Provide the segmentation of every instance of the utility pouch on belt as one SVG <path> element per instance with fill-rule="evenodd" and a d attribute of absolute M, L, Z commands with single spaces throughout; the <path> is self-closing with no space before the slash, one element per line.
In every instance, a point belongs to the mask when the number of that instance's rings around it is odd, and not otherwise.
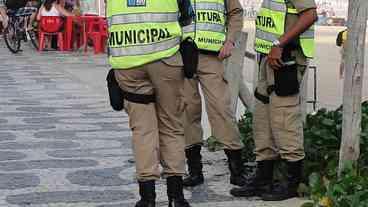
<path fill-rule="evenodd" d="M 116 80 L 114 73 L 114 69 L 111 69 L 108 73 L 107 78 L 106 76 L 108 90 L 109 94 L 110 104 L 114 110 L 119 111 L 121 111 L 124 107 L 124 94 L 122 90 L 120 88 Z"/>
<path fill-rule="evenodd" d="M 197 71 L 199 55 L 199 51 L 195 43 L 191 38 L 188 38 L 181 42 L 180 47 L 180 51 L 182 58 L 184 66 L 184 74 L 186 78 L 191 79 Z"/>
<path fill-rule="evenodd" d="M 124 107 L 124 99 L 130 102 L 141 104 L 147 104 L 155 102 L 155 98 L 156 98 L 154 94 L 151 95 L 139 94 L 132 93 L 122 90 L 119 86 L 116 80 L 114 73 L 114 69 L 111 69 L 108 73 L 106 80 L 107 80 L 108 91 L 109 93 L 110 104 L 114 110 L 119 111 L 121 111 Z"/>
<path fill-rule="evenodd" d="M 297 65 L 296 63 L 294 64 L 288 64 L 277 70 L 274 70 L 274 77 L 275 81 L 274 90 L 277 96 L 289 96 L 294 95 L 299 93 L 299 87 L 298 74 Z M 289 62 L 295 61 L 295 57 L 294 60 L 291 55 L 291 49 L 290 49 L 286 47 L 284 50 L 282 59 L 284 63 Z"/>

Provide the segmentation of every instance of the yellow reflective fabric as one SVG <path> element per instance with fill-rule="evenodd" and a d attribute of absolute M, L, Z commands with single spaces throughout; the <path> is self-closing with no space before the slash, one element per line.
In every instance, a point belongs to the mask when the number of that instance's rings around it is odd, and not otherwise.
<path fill-rule="evenodd" d="M 226 38 L 225 15 L 225 7 L 224 0 L 191 0 L 191 2 L 196 14 L 196 19 L 192 23 L 192 24 L 183 28 L 184 35 L 184 39 L 190 37 L 194 40 L 196 44 L 199 49 L 218 52 L 221 48 Z"/>
<path fill-rule="evenodd" d="M 107 16 L 109 27 L 109 38 L 108 42 L 109 48 L 109 62 L 113 69 L 128 69 L 136 67 L 174 55 L 178 50 L 182 34 L 178 21 L 178 9 L 177 0 L 156 1 L 140 0 L 107 0 Z"/>
<path fill-rule="evenodd" d="M 313 58 L 315 54 L 315 44 L 314 39 L 300 39 L 300 44 L 301 44 L 304 55 L 309 58 Z"/>
<path fill-rule="evenodd" d="M 281 12 L 273 11 L 269 9 L 261 9 L 258 14 L 256 21 L 256 28 L 265 32 L 271 33 L 277 35 L 275 36 L 280 36 L 284 33 L 285 29 L 285 22 L 286 16 L 284 12 Z"/>
<path fill-rule="evenodd" d="M 294 8 L 287 8 L 287 5 L 284 0 L 263 0 L 262 5 L 257 17 L 256 22 L 256 29 L 255 50 L 260 53 L 267 54 L 269 53 L 272 47 L 273 41 L 278 40 L 285 32 L 286 15 L 290 14 L 298 14 L 298 11 Z M 312 26 L 304 33 L 300 36 L 299 41 L 301 47 L 305 56 L 309 58 L 313 58 L 314 54 L 314 31 Z"/>
<path fill-rule="evenodd" d="M 298 14 L 298 11 L 297 10 L 292 8 L 288 8 L 287 13 L 292 14 Z"/>

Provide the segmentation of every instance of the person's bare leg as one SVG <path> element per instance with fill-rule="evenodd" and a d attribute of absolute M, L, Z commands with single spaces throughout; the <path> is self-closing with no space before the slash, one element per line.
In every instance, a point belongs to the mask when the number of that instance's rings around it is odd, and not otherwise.
<path fill-rule="evenodd" d="M 35 13 L 31 13 L 33 14 L 29 17 L 29 21 L 27 25 L 27 31 L 33 30 L 33 22 L 35 21 L 36 15 L 36 11 Z"/>
<path fill-rule="evenodd" d="M 51 45 L 52 37 L 48 36 L 45 38 L 45 47 L 48 51 L 49 50 L 51 49 Z"/>
<path fill-rule="evenodd" d="M 8 24 L 8 17 L 6 11 L 7 10 L 3 7 L 0 7 L 0 14 L 2 18 L 2 22 L 3 28 L 6 28 Z"/>

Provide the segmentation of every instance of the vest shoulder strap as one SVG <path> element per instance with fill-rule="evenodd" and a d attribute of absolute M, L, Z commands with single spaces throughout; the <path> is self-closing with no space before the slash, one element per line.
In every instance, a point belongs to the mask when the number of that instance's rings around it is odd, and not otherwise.
<path fill-rule="evenodd" d="M 289 7 L 287 9 L 287 13 L 292 14 L 298 14 L 299 13 L 295 7 L 293 6 L 294 7 Z M 285 3 L 288 7 L 291 3 L 291 5 L 293 5 L 291 1 L 289 0 L 285 0 Z"/>
<path fill-rule="evenodd" d="M 299 11 L 298 13 L 297 9 L 293 8 L 288 8 L 287 11 L 288 14 L 299 14 Z"/>

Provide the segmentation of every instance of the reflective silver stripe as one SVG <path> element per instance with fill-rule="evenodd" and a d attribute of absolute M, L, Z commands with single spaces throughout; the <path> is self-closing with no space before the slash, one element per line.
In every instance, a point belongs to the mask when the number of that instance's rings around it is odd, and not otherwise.
<path fill-rule="evenodd" d="M 197 10 L 213 10 L 221 12 L 224 12 L 225 10 L 225 8 L 223 4 L 213 3 L 197 3 L 194 5 L 194 9 Z"/>
<path fill-rule="evenodd" d="M 256 36 L 257 38 L 272 42 L 278 39 L 279 37 L 277 35 L 257 29 L 256 32 Z M 300 38 L 307 39 L 314 39 L 314 30 L 308 30 L 301 35 L 300 34 Z"/>
<path fill-rule="evenodd" d="M 225 29 L 224 25 L 217 24 L 199 23 L 195 23 L 197 24 L 192 24 L 183 28 L 183 31 L 184 33 L 193 32 L 196 30 L 217 32 L 221 33 L 225 33 Z"/>
<path fill-rule="evenodd" d="M 276 35 L 271 33 L 265 32 L 261 30 L 257 29 L 256 32 L 256 37 L 260 39 L 272 42 L 276 40 L 278 40 L 279 37 Z"/>
<path fill-rule="evenodd" d="M 282 3 L 271 0 L 264 0 L 262 4 L 262 8 L 269 9 L 274 11 L 283 12 L 287 12 L 287 7 L 285 3 Z"/>
<path fill-rule="evenodd" d="M 111 47 L 109 48 L 110 54 L 111 56 L 116 57 L 130 56 L 145 55 L 158 52 L 167 50 L 173 48 L 178 45 L 180 44 L 180 37 L 176 38 L 161 42 L 147 45 L 136 46 L 124 47 L 117 48 Z"/>
<path fill-rule="evenodd" d="M 108 20 L 109 26 L 118 24 L 144 23 L 148 23 L 152 22 L 156 23 L 169 22 L 173 22 L 178 21 L 178 15 L 180 15 L 176 12 L 173 13 L 149 13 L 129 14 L 115 15 L 111 17 L 108 18 Z"/>
<path fill-rule="evenodd" d="M 314 39 L 315 35 L 315 31 L 312 29 L 310 29 L 306 31 L 300 35 L 300 38 L 307 39 Z"/>
<path fill-rule="evenodd" d="M 186 33 L 195 32 L 195 28 L 194 24 L 193 24 L 186 26 L 182 28 L 183 32 Z"/>

